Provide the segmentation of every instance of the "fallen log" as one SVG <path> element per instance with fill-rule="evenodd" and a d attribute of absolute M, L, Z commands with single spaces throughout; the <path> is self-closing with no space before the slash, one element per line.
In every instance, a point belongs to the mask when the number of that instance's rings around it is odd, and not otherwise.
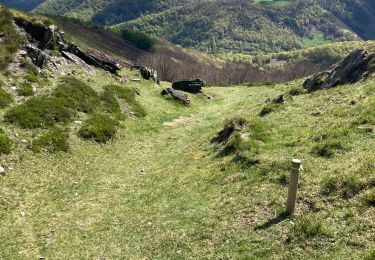
<path fill-rule="evenodd" d="M 161 94 L 164 95 L 169 95 L 173 97 L 175 99 L 186 105 L 189 105 L 190 103 L 190 101 L 187 95 L 184 94 L 171 88 L 167 88 L 163 90 Z"/>

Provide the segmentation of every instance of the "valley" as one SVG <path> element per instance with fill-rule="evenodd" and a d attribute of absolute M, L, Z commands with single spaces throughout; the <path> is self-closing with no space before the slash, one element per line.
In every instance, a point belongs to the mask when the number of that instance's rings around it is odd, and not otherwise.
<path fill-rule="evenodd" d="M 201 1 L 169 1 L 146 2 L 139 10 L 150 13 L 136 17 L 115 17 L 126 23 L 105 28 L 62 17 L 49 17 L 0 8 L 0 259 L 367 259 L 375 259 L 375 227 L 375 43 L 354 37 L 352 41 L 328 42 L 293 48 L 285 48 L 274 42 L 275 48 L 261 42 L 254 53 L 238 47 L 238 54 L 227 50 L 214 52 L 193 45 L 191 50 L 159 38 L 152 49 L 144 49 L 115 31 L 125 25 L 147 33 L 160 36 L 155 28 L 169 29 L 159 24 L 149 27 L 157 20 L 171 21 L 184 27 L 184 21 L 178 21 L 181 13 L 197 8 L 201 12 Z M 104 1 L 47 1 L 36 9 L 61 4 L 63 15 L 88 20 L 104 10 L 111 10 L 124 1 L 112 2 L 109 8 Z M 286 214 L 285 209 L 292 159 L 301 159 L 303 167 L 300 176 L 295 214 Z M 321 8 L 294 1 L 257 1 L 243 5 L 257 5 L 260 11 L 276 8 Z M 177 88 L 175 82 L 187 78 L 203 78 L 196 85 Z M 302 11 L 301 22 L 306 22 L 306 16 L 330 22 L 332 18 Z M 164 91 L 169 87 L 190 102 L 183 103 Z M 279 28 L 267 20 L 267 28 L 273 32 Z M 212 17 L 205 11 L 202 16 L 209 25 Z M 213 8 L 228 1 L 209 1 Z M 234 9 L 236 1 L 224 8 Z M 222 16 L 224 20 L 236 12 Z M 293 30 L 282 28 L 289 33 L 294 34 Z M 326 4 L 338 3 L 326 0 Z M 242 21 L 254 21 L 248 17 Z"/>

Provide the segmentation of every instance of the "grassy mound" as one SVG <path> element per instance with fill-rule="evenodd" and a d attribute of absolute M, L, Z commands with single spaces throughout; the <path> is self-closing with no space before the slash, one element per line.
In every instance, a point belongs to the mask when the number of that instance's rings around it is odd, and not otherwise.
<path fill-rule="evenodd" d="M 53 94 L 57 99 L 63 100 L 65 106 L 71 109 L 82 112 L 89 113 L 94 111 L 99 101 L 99 97 L 95 90 L 94 90 L 89 86 L 75 78 L 67 77 L 62 80 L 61 84 L 58 85 Z"/>
<path fill-rule="evenodd" d="M 74 113 L 64 105 L 67 103 L 63 100 L 57 98 L 45 96 L 41 96 L 39 97 L 34 97 L 21 104 L 11 108 L 5 115 L 4 118 L 6 122 L 19 125 L 20 127 L 30 129 L 40 128 L 44 128 L 53 126 L 57 123 L 66 123 L 70 121 Z"/>
<path fill-rule="evenodd" d="M 79 136 L 87 140 L 93 140 L 99 143 L 105 143 L 115 138 L 117 132 L 117 128 L 119 125 L 119 121 L 112 119 L 107 115 L 101 114 L 94 114 L 83 124 L 79 131 Z"/>
<path fill-rule="evenodd" d="M 64 130 L 56 127 L 47 132 L 47 133 L 43 134 L 37 138 L 32 142 L 31 149 L 35 152 L 40 152 L 44 151 L 49 152 L 66 152 L 69 150 L 69 146 L 68 142 L 69 136 L 66 130 Z"/>

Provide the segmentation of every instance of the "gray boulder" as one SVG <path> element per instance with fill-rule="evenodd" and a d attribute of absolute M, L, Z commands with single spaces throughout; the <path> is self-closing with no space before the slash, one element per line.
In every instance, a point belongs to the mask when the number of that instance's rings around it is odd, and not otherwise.
<path fill-rule="evenodd" d="M 331 71 L 327 71 L 319 73 L 306 80 L 302 86 L 310 92 L 322 89 L 326 89 L 335 87 L 339 85 L 349 84 L 353 84 L 359 81 L 369 73 L 369 65 L 375 62 L 375 55 L 370 53 L 365 50 L 361 49 L 357 49 L 350 54 L 342 61 L 335 66 Z"/>

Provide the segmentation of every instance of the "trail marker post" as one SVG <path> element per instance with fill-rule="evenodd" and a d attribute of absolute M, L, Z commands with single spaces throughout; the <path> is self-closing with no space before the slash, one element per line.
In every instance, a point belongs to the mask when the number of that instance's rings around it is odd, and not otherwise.
<path fill-rule="evenodd" d="M 293 159 L 292 162 L 292 168 L 290 176 L 289 184 L 288 197 L 285 212 L 289 214 L 293 214 L 295 210 L 297 195 L 298 186 L 299 178 L 300 171 L 303 169 L 301 163 L 301 161 L 297 159 Z"/>

